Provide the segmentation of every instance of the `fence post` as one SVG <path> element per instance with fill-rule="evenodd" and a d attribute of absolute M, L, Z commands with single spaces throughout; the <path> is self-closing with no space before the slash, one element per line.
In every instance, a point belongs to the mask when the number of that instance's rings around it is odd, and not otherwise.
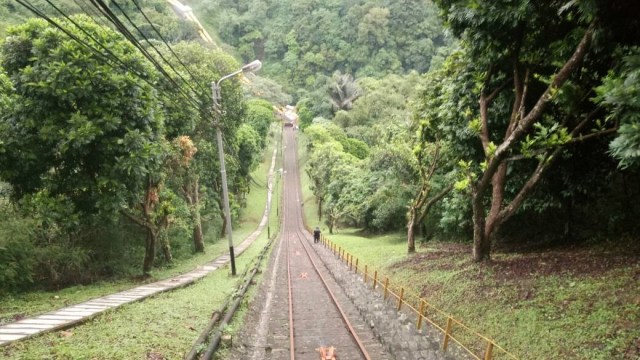
<path fill-rule="evenodd" d="M 448 344 L 450 334 L 452 325 L 452 321 L 451 317 L 448 317 L 447 319 L 447 323 L 444 337 L 443 344 L 443 351 L 446 351 Z"/>
<path fill-rule="evenodd" d="M 358 258 L 356 258 L 355 269 L 355 273 L 357 276 L 358 270 Z"/>
<path fill-rule="evenodd" d="M 419 310 L 417 323 L 416 327 L 419 331 L 420 330 L 422 325 L 422 321 L 425 303 L 425 299 L 421 299 Z"/>
<path fill-rule="evenodd" d="M 401 288 L 400 291 L 400 295 L 399 295 L 397 311 L 400 311 L 403 302 L 404 288 Z"/>
<path fill-rule="evenodd" d="M 493 344 L 492 342 L 488 342 L 487 347 L 484 358 L 484 360 L 489 360 L 492 358 L 492 354 Z"/>
<path fill-rule="evenodd" d="M 374 275 L 373 288 L 375 291 L 377 284 L 378 273 L 376 269 Z"/>
<path fill-rule="evenodd" d="M 389 278 L 387 277 L 385 278 L 384 289 L 384 300 L 388 299 L 387 298 L 388 292 L 388 288 Z"/>
<path fill-rule="evenodd" d="M 368 274 L 368 265 L 365 264 L 364 275 L 364 282 L 366 285 Z"/>

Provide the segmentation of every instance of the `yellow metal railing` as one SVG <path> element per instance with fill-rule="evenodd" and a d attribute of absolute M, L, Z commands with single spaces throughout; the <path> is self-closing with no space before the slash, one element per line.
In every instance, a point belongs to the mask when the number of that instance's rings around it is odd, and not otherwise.
<path fill-rule="evenodd" d="M 358 259 L 351 255 L 343 248 L 321 235 L 321 242 L 349 267 L 349 270 L 362 275 L 365 284 L 370 285 L 374 291 L 380 291 L 384 299 L 395 298 L 397 312 L 404 308 L 416 314 L 416 329 L 421 330 L 425 322 L 442 333 L 442 350 L 446 352 L 451 340 L 476 360 L 486 360 L 502 358 L 516 359 L 518 358 L 495 343 L 495 341 L 475 331 L 443 311 L 437 308 L 418 295 L 401 287 L 394 287 L 390 282 L 389 278 L 383 276 L 376 270 L 371 269 L 368 265 L 360 263 Z M 469 345 L 470 339 L 476 339 Z M 310 228 L 305 225 L 306 229 L 311 232 Z"/>

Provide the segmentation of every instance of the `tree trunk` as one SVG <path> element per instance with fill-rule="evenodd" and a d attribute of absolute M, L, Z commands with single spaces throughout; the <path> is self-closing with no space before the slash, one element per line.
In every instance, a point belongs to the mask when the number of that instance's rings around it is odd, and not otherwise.
<path fill-rule="evenodd" d="M 475 262 L 490 261 L 490 253 L 491 247 L 485 233 L 485 219 L 484 208 L 482 202 L 482 196 L 474 191 L 472 195 L 473 226 L 474 231 L 473 254 L 473 258 Z"/>
<path fill-rule="evenodd" d="M 486 216 L 482 202 L 482 197 L 481 193 L 473 193 L 472 198 L 473 221 L 474 227 L 474 244 L 473 253 L 474 261 L 479 262 L 490 260 L 492 236 L 501 224 L 499 216 L 502 207 L 504 196 L 504 188 L 506 177 L 507 165 L 503 162 L 498 167 L 492 179 L 492 187 L 491 206 L 489 212 Z"/>
<path fill-rule="evenodd" d="M 195 252 L 200 252 L 204 253 L 205 251 L 203 236 L 202 227 L 200 219 L 199 213 L 198 211 L 197 221 L 194 225 L 193 233 L 193 237 Z"/>
<path fill-rule="evenodd" d="M 408 253 L 415 253 L 415 239 L 416 233 L 424 226 L 424 220 L 432 207 L 441 200 L 455 187 L 451 184 L 443 189 L 435 196 L 429 199 L 428 196 L 431 191 L 430 185 L 429 187 L 425 182 L 422 189 L 419 194 L 417 200 L 410 205 L 407 227 L 407 237 Z M 431 177 L 430 175 L 425 181 L 429 181 Z"/>
<path fill-rule="evenodd" d="M 563 240 L 566 242 L 570 242 L 573 238 L 573 200 L 573 196 L 565 200 L 565 221 L 563 235 Z"/>
<path fill-rule="evenodd" d="M 513 200 L 503 208 L 504 192 L 504 186 L 506 179 L 506 156 L 531 129 L 536 122 L 541 118 L 547 105 L 552 99 L 552 93 L 563 85 L 585 56 L 590 44 L 594 25 L 592 24 L 586 32 L 571 57 L 555 75 L 551 83 L 539 97 L 531 109 L 525 114 L 524 105 L 526 101 L 526 86 L 528 75 L 528 70 L 523 84 L 520 79 L 517 63 L 514 67 L 514 88 L 516 97 L 512 112 L 510 123 L 505 134 L 503 142 L 490 154 L 489 149 L 490 140 L 489 136 L 490 130 L 488 124 L 488 108 L 495 98 L 506 86 L 506 82 L 489 94 L 487 86 L 492 78 L 494 68 L 490 67 L 486 77 L 485 88 L 481 94 L 479 104 L 482 124 L 479 136 L 485 153 L 486 167 L 482 174 L 473 186 L 472 195 L 472 202 L 474 229 L 473 259 L 477 262 L 490 260 L 491 238 L 501 224 L 513 214 L 529 194 L 531 190 L 540 179 L 542 174 L 548 167 L 553 157 L 548 156 L 545 161 L 540 162 L 538 167 Z M 483 196 L 490 183 L 493 188 L 490 211 L 486 219 L 483 204 Z M 572 137 L 578 138 L 581 124 L 571 132 Z M 558 147 L 553 153 L 557 156 L 562 147 Z"/>
<path fill-rule="evenodd" d="M 166 262 L 171 262 L 172 260 L 172 256 L 171 249 L 170 245 L 168 241 L 164 241 L 163 244 L 162 248 L 163 252 Z"/>
<path fill-rule="evenodd" d="M 407 226 L 407 250 L 409 254 L 414 253 L 415 251 L 415 238 L 416 216 L 416 210 L 412 205 L 409 212 L 409 220 Z"/>
<path fill-rule="evenodd" d="M 491 206 L 485 220 L 485 227 L 484 232 L 485 240 L 490 244 L 494 233 L 496 232 L 500 225 L 499 216 L 504 200 L 504 191 L 506 179 L 507 166 L 504 162 L 499 165 L 497 170 L 492 179 L 492 189 Z"/>
<path fill-rule="evenodd" d="M 195 252 L 204 252 L 204 245 L 202 228 L 200 211 L 199 202 L 199 184 L 197 178 L 194 182 L 192 189 L 192 194 L 187 196 L 193 222 L 193 239 Z"/>
<path fill-rule="evenodd" d="M 221 238 L 224 238 L 226 234 L 227 225 L 226 221 L 226 217 L 224 212 L 223 210 L 221 215 L 222 217 L 222 223 L 220 235 Z"/>
<path fill-rule="evenodd" d="M 151 229 L 147 228 L 147 233 L 145 239 L 145 254 L 143 264 L 143 275 L 149 276 L 151 272 L 155 258 L 155 252 L 156 242 L 157 236 Z"/>
<path fill-rule="evenodd" d="M 321 221 L 322 219 L 322 199 L 319 198 L 318 201 L 318 220 Z"/>

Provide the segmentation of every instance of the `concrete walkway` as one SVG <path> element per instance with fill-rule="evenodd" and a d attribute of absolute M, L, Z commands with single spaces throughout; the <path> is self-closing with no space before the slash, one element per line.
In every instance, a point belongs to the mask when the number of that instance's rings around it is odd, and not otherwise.
<path fill-rule="evenodd" d="M 103 312 L 119 307 L 125 304 L 141 300 L 158 293 L 172 290 L 192 283 L 223 266 L 229 262 L 230 256 L 226 254 L 188 273 L 114 294 L 105 296 L 67 307 L 41 315 L 0 326 L 0 346 L 48 332 L 54 331 L 75 326 L 92 318 Z M 235 254 L 241 255 L 264 229 L 268 221 L 268 215 L 271 205 L 273 185 L 273 178 L 277 148 L 277 143 L 273 152 L 268 179 L 268 187 L 267 200 L 262 219 L 257 229 L 252 233 L 241 243 L 235 247 Z"/>

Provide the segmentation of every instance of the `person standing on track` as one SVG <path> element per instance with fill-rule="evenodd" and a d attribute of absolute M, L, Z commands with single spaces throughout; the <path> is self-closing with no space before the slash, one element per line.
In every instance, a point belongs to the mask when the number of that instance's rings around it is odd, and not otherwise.
<path fill-rule="evenodd" d="M 320 234 L 321 234 L 320 230 L 318 226 L 316 226 L 313 232 L 314 243 L 319 243 L 320 239 Z"/>

